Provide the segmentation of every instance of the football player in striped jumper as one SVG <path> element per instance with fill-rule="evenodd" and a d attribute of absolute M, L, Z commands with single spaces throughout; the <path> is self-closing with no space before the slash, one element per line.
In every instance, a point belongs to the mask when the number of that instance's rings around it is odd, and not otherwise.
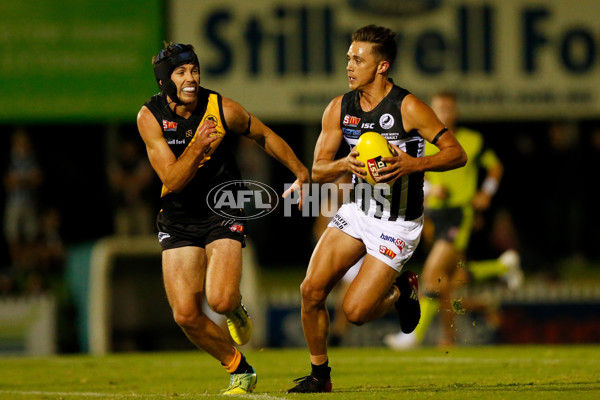
<path fill-rule="evenodd" d="M 397 45 L 394 32 L 386 28 L 370 25 L 355 31 L 347 55 L 347 78 L 351 91 L 332 100 L 324 111 L 321 132 L 316 144 L 311 176 L 315 182 L 333 182 L 348 171 L 354 175 L 353 201 L 342 205 L 319 240 L 312 255 L 305 278 L 301 285 L 301 315 L 303 328 L 310 355 L 311 374 L 295 380 L 296 385 L 288 393 L 327 392 L 332 388 L 327 349 L 329 322 L 326 300 L 331 290 L 353 264 L 365 255 L 363 265 L 349 288 L 343 302 L 343 310 L 350 323 L 361 325 L 385 314 L 395 305 L 399 315 L 401 329 L 406 333 L 414 330 L 420 319 L 417 276 L 409 271 L 402 272 L 402 268 L 412 255 L 419 241 L 423 224 L 423 179 L 425 171 L 442 171 L 462 167 L 468 161 L 465 153 L 451 131 L 447 130 L 430 108 L 410 92 L 394 84 L 387 76 L 396 56 Z M 381 158 L 387 165 L 378 170 L 380 183 L 373 186 L 363 180 L 366 175 L 364 163 L 357 160 L 358 152 L 354 148 L 346 157 L 334 159 L 343 139 L 353 147 L 362 133 L 377 131 L 386 138 L 396 152 L 395 156 Z M 436 155 L 424 156 L 425 140 L 432 143 L 440 150 Z"/>

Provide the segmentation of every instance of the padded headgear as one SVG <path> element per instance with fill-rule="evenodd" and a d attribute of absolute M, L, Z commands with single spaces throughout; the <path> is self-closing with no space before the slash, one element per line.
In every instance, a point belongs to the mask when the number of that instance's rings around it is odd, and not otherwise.
<path fill-rule="evenodd" d="M 177 44 L 172 44 L 163 49 L 157 56 L 154 61 L 154 74 L 158 85 L 161 91 L 168 95 L 172 100 L 179 104 L 183 104 L 177 96 L 177 88 L 175 84 L 171 79 L 171 75 L 175 68 L 185 64 L 194 64 L 199 66 L 199 61 L 191 45 Z"/>

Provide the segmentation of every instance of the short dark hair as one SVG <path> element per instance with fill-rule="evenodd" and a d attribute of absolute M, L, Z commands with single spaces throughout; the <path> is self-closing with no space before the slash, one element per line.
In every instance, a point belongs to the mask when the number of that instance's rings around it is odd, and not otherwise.
<path fill-rule="evenodd" d="M 397 52 L 397 44 L 395 38 L 396 34 L 391 30 L 384 27 L 373 24 L 366 26 L 359 29 L 352 34 L 352 41 L 361 42 L 366 42 L 374 44 L 373 48 L 373 52 L 377 54 L 390 63 L 390 67 L 394 63 Z"/>

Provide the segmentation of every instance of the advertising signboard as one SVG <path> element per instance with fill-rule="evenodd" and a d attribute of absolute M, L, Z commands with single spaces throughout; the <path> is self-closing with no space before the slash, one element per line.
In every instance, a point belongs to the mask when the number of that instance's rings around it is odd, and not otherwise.
<path fill-rule="evenodd" d="M 202 71 L 207 86 L 241 102 L 263 118 L 286 121 L 318 121 L 327 103 L 335 96 L 348 90 L 345 70 L 347 50 L 351 33 L 358 28 L 371 23 L 389 27 L 398 34 L 398 58 L 391 75 L 395 82 L 424 99 L 439 89 L 456 91 L 461 99 L 463 117 L 473 120 L 546 119 L 550 117 L 580 118 L 597 117 L 600 113 L 600 29 L 597 24 L 600 2 L 593 0 L 546 0 L 542 2 L 535 0 L 413 0 L 402 1 L 378 0 L 266 0 L 259 1 L 209 0 L 174 0 L 170 2 L 170 28 L 173 40 L 194 44 L 200 54 Z"/>
<path fill-rule="evenodd" d="M 79 0 L 41 1 L 36 0 L 22 0 L 0 2 L 0 85 L 2 92 L 0 99 L 0 121 L 17 123 L 83 121 L 135 121 L 135 115 L 145 100 L 157 89 L 151 66 L 151 57 L 162 48 L 162 31 L 163 9 L 161 1 Z"/>

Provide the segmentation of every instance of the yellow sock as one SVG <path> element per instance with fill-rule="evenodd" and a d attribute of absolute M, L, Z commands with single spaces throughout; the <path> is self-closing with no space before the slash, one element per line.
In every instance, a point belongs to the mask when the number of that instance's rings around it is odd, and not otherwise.
<path fill-rule="evenodd" d="M 468 267 L 467 267 L 472 276 L 475 281 L 480 282 L 488 279 L 500 277 L 506 273 L 508 269 L 507 266 L 503 265 L 497 258 L 492 260 L 474 261 L 469 262 Z"/>
<path fill-rule="evenodd" d="M 415 329 L 415 333 L 419 343 L 422 342 L 429 327 L 433 319 L 437 313 L 439 308 L 439 299 L 425 295 L 419 300 L 421 308 L 421 318 L 419 323 Z"/>

